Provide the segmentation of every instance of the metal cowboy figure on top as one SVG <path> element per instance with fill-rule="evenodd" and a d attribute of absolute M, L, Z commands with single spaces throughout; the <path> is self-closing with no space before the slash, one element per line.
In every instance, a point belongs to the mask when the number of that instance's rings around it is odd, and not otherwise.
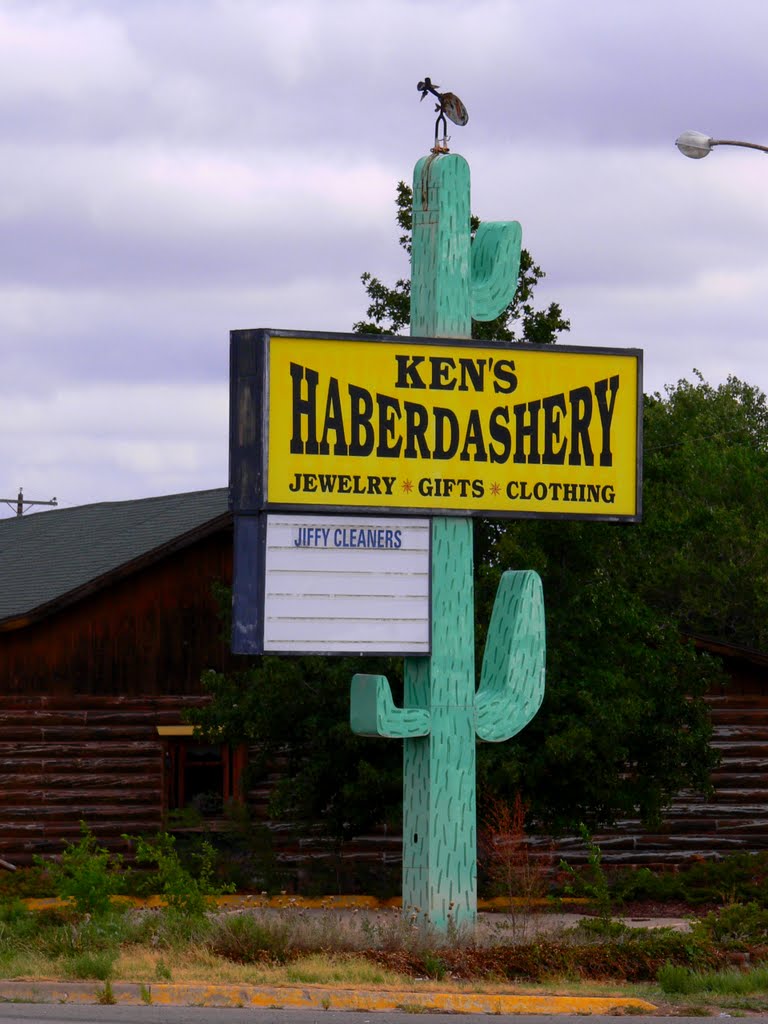
<path fill-rule="evenodd" d="M 475 661 L 472 520 L 468 518 L 437 516 L 432 519 L 431 577 L 432 653 L 429 657 L 406 657 L 404 667 L 404 708 L 395 706 L 387 678 L 360 673 L 352 679 L 350 721 L 354 733 L 404 740 L 403 845 L 403 908 L 440 930 L 475 923 L 477 903 L 476 778 L 476 736 L 489 743 L 511 739 L 535 716 L 544 695 L 545 657 L 544 604 L 540 577 L 530 570 L 503 573 L 487 634 L 479 688 L 476 684 Z M 518 222 L 483 222 L 471 240 L 469 167 L 463 156 L 448 153 L 447 138 L 437 140 L 441 124 L 445 133 L 446 118 L 459 125 L 468 123 L 466 108 L 453 93 L 438 93 L 428 77 L 417 85 L 424 98 L 428 92 L 438 98 L 434 148 L 414 168 L 411 273 L 411 336 L 418 338 L 471 338 L 472 320 L 494 320 L 514 297 L 519 273 L 521 230 Z"/>
<path fill-rule="evenodd" d="M 450 138 L 447 134 L 447 126 L 446 117 L 459 126 L 465 126 L 468 122 L 468 112 L 459 97 L 450 92 L 440 93 L 436 90 L 440 87 L 433 85 L 429 76 L 417 84 L 417 88 L 421 93 L 422 102 L 429 92 L 439 100 L 434 109 L 439 113 L 435 125 L 435 132 L 434 145 L 431 152 L 435 154 L 449 152 L 447 144 Z M 438 136 L 441 123 L 443 131 L 442 137 Z"/>

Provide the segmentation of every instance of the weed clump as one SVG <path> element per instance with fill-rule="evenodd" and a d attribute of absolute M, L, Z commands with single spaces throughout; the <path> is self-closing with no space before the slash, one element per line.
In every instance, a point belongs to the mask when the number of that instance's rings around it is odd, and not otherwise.
<path fill-rule="evenodd" d="M 251 913 L 228 915 L 216 921 L 206 944 L 211 952 L 225 959 L 238 963 L 258 963 L 262 962 L 285 963 L 291 958 L 291 928 L 287 921 L 279 919 L 269 920 Z"/>
<path fill-rule="evenodd" d="M 175 837 L 167 832 L 160 832 L 153 838 L 123 836 L 136 844 L 136 862 L 156 865 L 156 871 L 145 881 L 148 887 L 162 895 L 169 909 L 182 916 L 189 918 L 202 917 L 215 897 L 234 890 L 234 885 L 214 883 L 214 871 L 216 859 L 216 850 L 208 840 L 201 842 L 199 852 L 194 855 L 198 863 L 196 875 L 183 865 L 175 845 Z"/>
<path fill-rule="evenodd" d="M 79 915 L 101 916 L 109 913 L 111 906 L 111 897 L 123 890 L 122 858 L 100 845 L 86 823 L 81 821 L 81 838 L 77 843 L 67 842 L 62 853 L 57 860 L 45 861 L 38 856 L 35 861 L 38 868 L 47 870 L 54 892 L 58 897 L 71 899 Z"/>
<path fill-rule="evenodd" d="M 571 879 L 571 883 L 564 888 L 567 894 L 585 894 L 591 901 L 596 911 L 601 928 L 606 936 L 610 936 L 612 930 L 613 900 L 609 880 L 602 864 L 602 853 L 599 846 L 594 840 L 587 826 L 582 822 L 579 831 L 587 850 L 588 860 L 586 871 L 579 873 L 564 861 L 561 861 L 560 866 Z"/>
<path fill-rule="evenodd" d="M 497 798 L 487 798 L 478 837 L 479 866 L 484 870 L 492 895 L 504 897 L 516 932 L 522 933 L 533 905 L 548 893 L 553 860 L 552 853 L 532 855 L 526 830 L 526 818 L 529 808 L 517 791 L 512 804 Z"/>
<path fill-rule="evenodd" d="M 707 942 L 731 949 L 739 949 L 768 944 L 768 909 L 760 906 L 755 902 L 744 904 L 733 904 L 711 912 L 694 924 L 693 935 L 698 942 Z"/>

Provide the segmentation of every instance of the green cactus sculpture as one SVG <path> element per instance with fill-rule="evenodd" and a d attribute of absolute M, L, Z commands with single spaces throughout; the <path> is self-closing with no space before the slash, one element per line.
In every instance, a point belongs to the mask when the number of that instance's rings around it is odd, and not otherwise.
<path fill-rule="evenodd" d="M 351 724 L 355 733 L 404 739 L 403 906 L 425 915 L 436 929 L 476 922 L 476 842 L 475 735 L 486 741 L 504 741 L 519 732 L 535 714 L 543 698 L 545 650 L 543 600 L 540 580 L 533 571 L 503 574 L 489 628 L 479 690 L 475 691 L 472 526 L 470 519 L 438 517 L 432 521 L 432 656 L 405 659 L 404 708 L 395 707 L 387 680 L 383 676 L 355 675 L 351 691 Z M 419 161 L 414 170 L 411 308 L 412 336 L 471 337 L 471 319 L 492 320 L 514 296 L 519 268 L 521 231 L 518 223 L 483 223 L 472 245 L 470 234 L 470 182 L 467 161 L 455 154 L 434 154 Z"/>

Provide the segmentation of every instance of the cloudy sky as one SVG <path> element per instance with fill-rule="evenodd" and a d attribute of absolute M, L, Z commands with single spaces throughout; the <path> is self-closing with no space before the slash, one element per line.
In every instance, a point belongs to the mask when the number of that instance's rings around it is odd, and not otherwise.
<path fill-rule="evenodd" d="M 359 274 L 367 268 L 390 282 L 408 273 L 394 223 L 394 189 L 432 145 L 433 105 L 419 102 L 415 83 L 425 76 L 461 96 L 470 112 L 469 125 L 454 129 L 451 149 L 466 156 L 472 169 L 473 209 L 482 219 L 520 220 L 526 246 L 547 274 L 537 301 L 559 301 L 572 323 L 569 344 L 640 347 L 645 351 L 645 391 L 656 391 L 698 369 L 714 384 L 733 374 L 768 390 L 768 156 L 724 146 L 700 162 L 681 157 L 673 140 L 689 127 L 720 138 L 768 143 L 766 115 L 768 4 L 761 0 L 373 0 L 0 0 L 0 497 L 56 498 L 64 506 L 227 485 L 228 330 L 262 327 L 349 331 L 366 309 Z"/>

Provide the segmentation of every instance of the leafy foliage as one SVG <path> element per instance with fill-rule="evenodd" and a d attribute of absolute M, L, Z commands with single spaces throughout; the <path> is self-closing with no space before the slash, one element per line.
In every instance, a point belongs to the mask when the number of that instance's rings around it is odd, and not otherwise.
<path fill-rule="evenodd" d="M 756 945 L 765 946 L 768 941 L 768 909 L 753 902 L 745 904 L 732 904 L 710 913 L 695 923 L 693 930 L 694 937 L 699 941 L 708 941 L 723 947 L 744 949 Z"/>
<path fill-rule="evenodd" d="M 676 617 L 659 613 L 632 584 L 634 542 L 629 532 L 643 527 L 617 524 L 526 520 L 505 527 L 487 523 L 485 537 L 477 530 L 479 577 L 476 601 L 480 626 L 488 621 L 500 567 L 534 567 L 542 576 L 546 598 L 548 648 L 547 687 L 541 711 L 527 728 L 505 747 L 480 747 L 477 773 L 492 791 L 513 792 L 518 788 L 531 805 L 533 818 L 555 830 L 572 829 L 583 821 L 591 827 L 637 813 L 652 822 L 663 807 L 684 785 L 705 791 L 715 758 L 709 746 L 710 724 L 701 696 L 719 676 L 717 665 L 682 642 Z"/>
<path fill-rule="evenodd" d="M 37 866 L 47 870 L 56 895 L 63 898 L 72 898 L 77 914 L 104 915 L 111 910 L 111 896 L 122 891 L 123 881 L 120 871 L 121 858 L 100 846 L 85 822 L 81 822 L 81 839 L 76 843 L 67 842 L 58 860 L 49 862 L 36 857 Z"/>
<path fill-rule="evenodd" d="M 229 674 L 208 671 L 202 681 L 214 700 L 210 706 L 187 713 L 189 718 L 204 730 L 257 745 L 262 759 L 251 766 L 253 772 L 263 771 L 268 764 L 278 762 L 284 769 L 271 799 L 270 811 L 274 817 L 320 825 L 334 839 L 340 842 L 398 814 L 402 797 L 401 752 L 397 744 L 384 744 L 353 734 L 349 727 L 349 683 L 355 671 L 387 674 L 396 692 L 402 666 L 388 659 L 368 659 L 265 656 L 241 673 Z"/>
<path fill-rule="evenodd" d="M 641 544 L 635 544 L 637 584 L 656 607 L 676 615 L 685 630 L 761 650 L 768 646 L 768 518 L 765 511 L 768 488 L 768 408 L 765 395 L 758 389 L 732 376 L 725 383 L 713 388 L 697 371 L 693 382 L 683 380 L 646 400 L 645 421 L 645 491 L 647 512 L 641 537 L 643 546 L 657 554 L 653 561 L 641 557 Z"/>
<path fill-rule="evenodd" d="M 597 922 L 608 932 L 612 923 L 612 902 L 609 881 L 602 865 L 602 854 L 599 845 L 595 843 L 587 827 L 581 822 L 579 832 L 588 852 L 588 862 L 586 871 L 578 872 L 562 860 L 560 866 L 575 883 L 573 890 L 584 894 L 592 900 L 598 915 Z M 569 891 L 568 885 L 565 892 Z"/>
<path fill-rule="evenodd" d="M 233 886 L 215 884 L 213 877 L 216 852 L 211 843 L 205 840 L 200 844 L 197 874 L 193 875 L 182 863 L 175 846 L 175 837 L 165 832 L 160 832 L 154 837 L 134 837 L 137 863 L 154 864 L 157 870 L 148 882 L 151 889 L 162 894 L 169 909 L 183 916 L 192 918 L 204 915 L 211 897 L 233 891 Z"/>
<path fill-rule="evenodd" d="M 529 810 L 529 825 L 557 832 L 612 823 L 619 818 L 638 815 L 652 824 L 681 788 L 707 792 L 716 756 L 709 743 L 711 728 L 703 694 L 723 679 L 720 663 L 697 649 L 693 635 L 758 648 L 768 642 L 768 508 L 765 498 L 768 469 L 768 407 L 761 391 L 733 377 L 716 388 L 697 375 L 644 399 L 644 518 L 641 524 L 530 519 L 475 522 L 477 656 L 480 660 L 499 576 L 506 568 L 531 568 L 542 576 L 546 601 L 548 658 L 545 702 L 533 722 L 511 742 L 478 748 L 479 792 L 510 802 L 518 794 Z M 355 737 L 348 727 L 348 686 L 354 671 L 381 672 L 396 681 L 397 664 L 366 665 L 349 659 L 263 658 L 237 677 L 209 673 L 204 680 L 214 699 L 212 707 L 191 716 L 203 729 L 260 745 L 266 757 L 283 756 L 288 769 L 272 803 L 273 814 L 318 824 L 339 842 L 396 816 L 401 798 L 400 745 Z M 537 311 L 532 294 L 543 274 L 525 253 L 518 295 L 496 324 L 473 326 L 477 336 L 551 343 L 568 325 L 556 303 Z M 409 282 L 403 278 L 391 288 L 367 273 L 363 278 L 370 301 L 367 317 L 354 327 L 367 333 L 396 332 L 408 326 Z M 410 248 L 410 188 L 400 182 L 396 196 L 401 247 Z"/>

